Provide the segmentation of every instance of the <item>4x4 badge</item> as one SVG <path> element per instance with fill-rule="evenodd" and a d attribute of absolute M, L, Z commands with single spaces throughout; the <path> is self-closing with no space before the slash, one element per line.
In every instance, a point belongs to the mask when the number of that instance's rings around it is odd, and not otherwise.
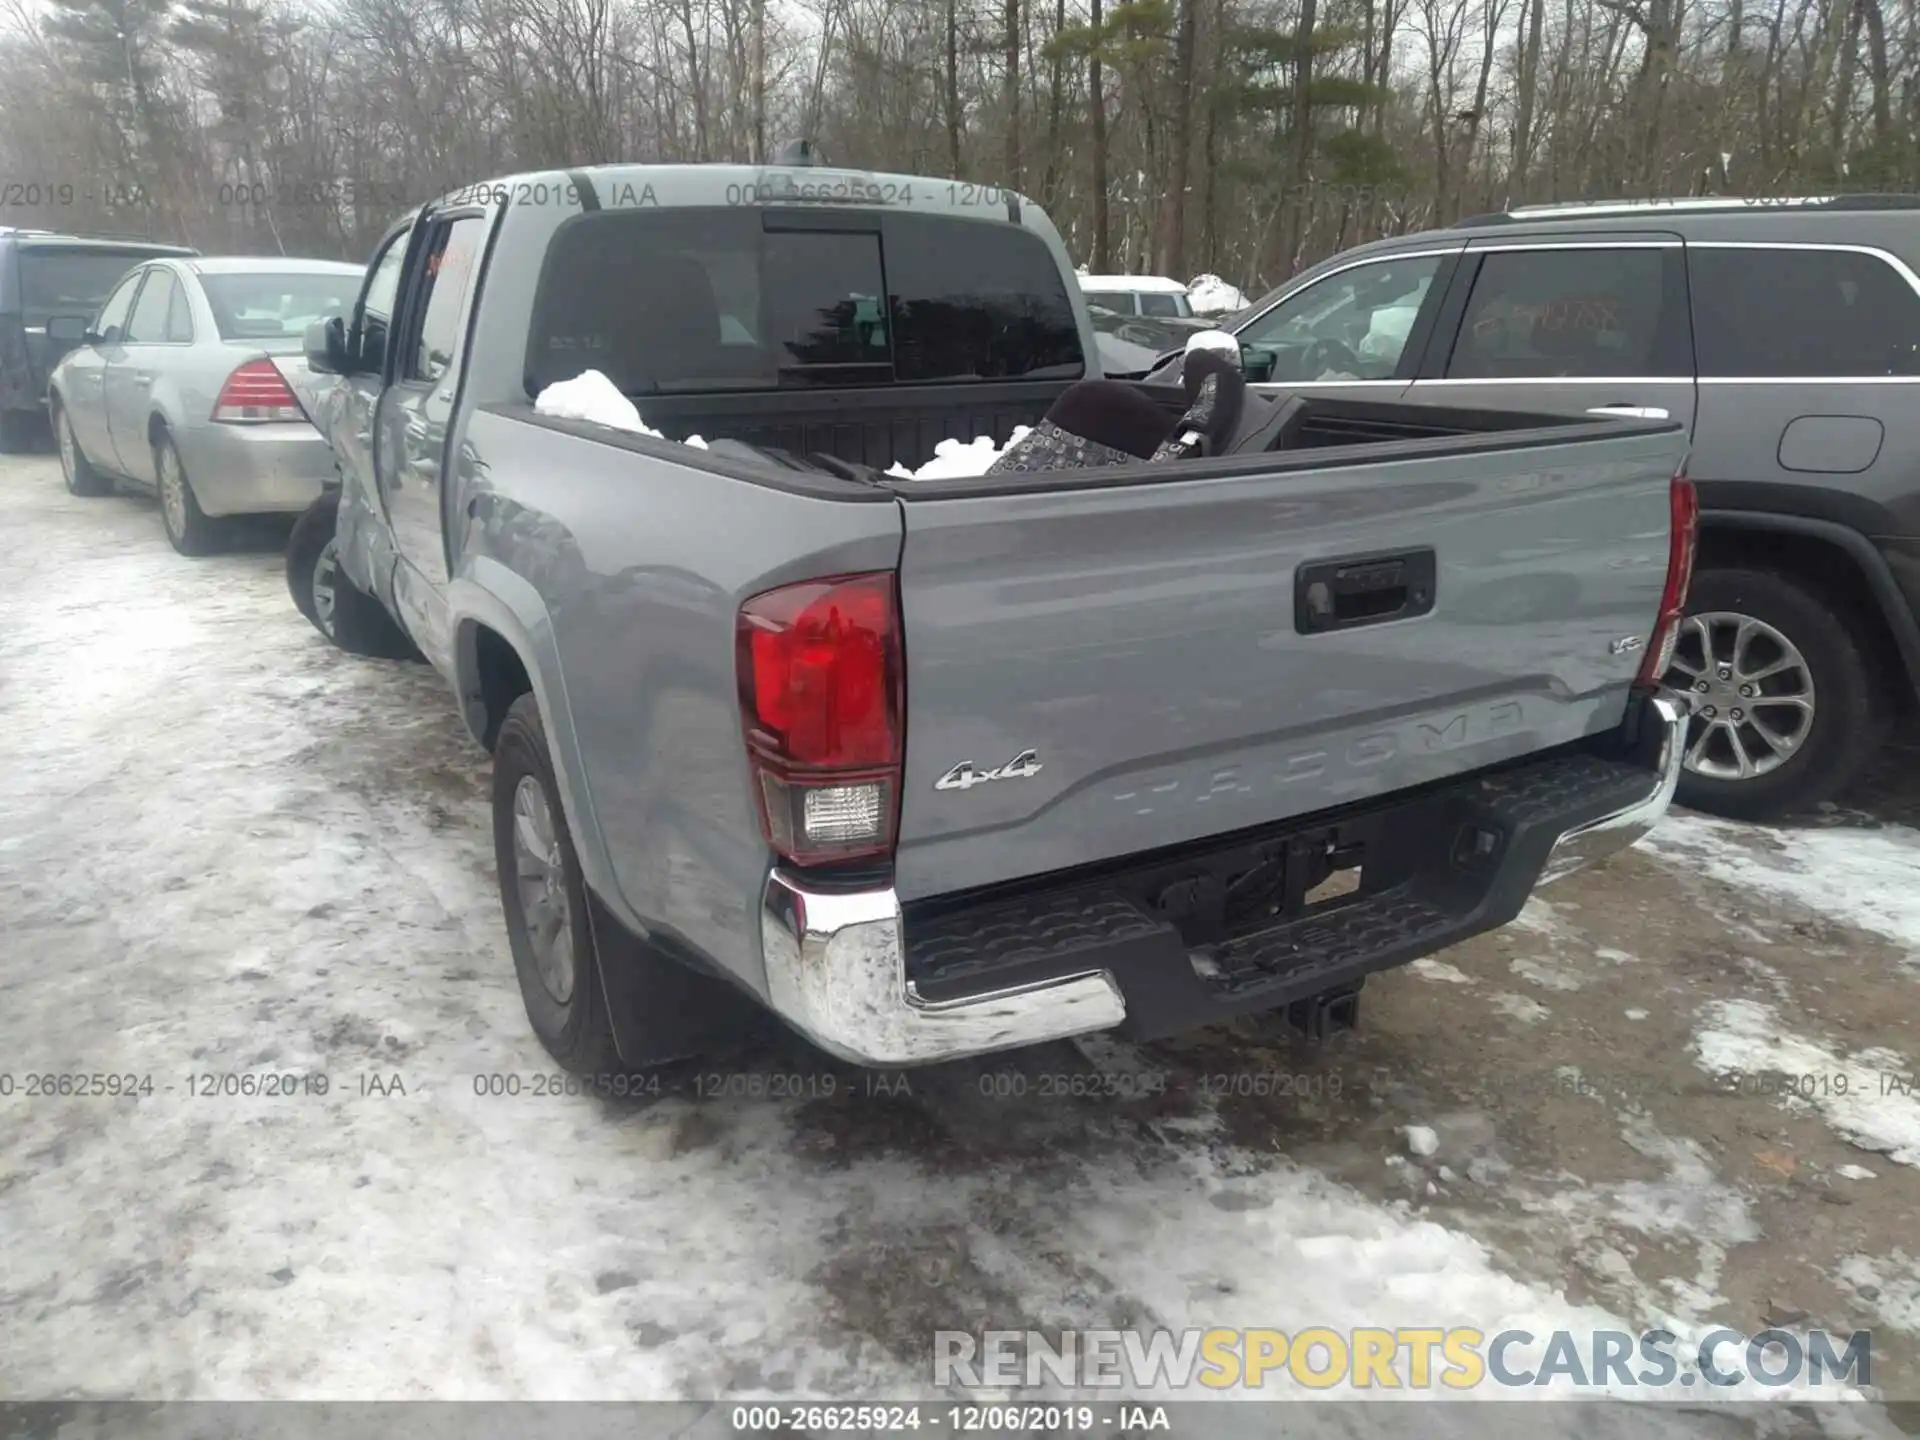
<path fill-rule="evenodd" d="M 1000 780 L 1028 778 L 1038 773 L 1042 767 L 1035 750 L 1024 751 L 1002 766 L 991 769 L 978 769 L 971 761 L 958 763 L 935 782 L 936 790 L 964 790 L 978 784 Z"/>

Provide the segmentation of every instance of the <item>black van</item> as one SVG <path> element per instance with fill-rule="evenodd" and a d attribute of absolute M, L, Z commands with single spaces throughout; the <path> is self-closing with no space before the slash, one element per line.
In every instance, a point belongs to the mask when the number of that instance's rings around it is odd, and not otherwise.
<path fill-rule="evenodd" d="M 0 228 L 0 453 L 25 449 L 44 428 L 47 380 L 58 361 L 73 348 L 117 281 L 135 264 L 156 256 L 197 254 L 193 249 L 128 239 L 73 236 L 37 230 Z"/>

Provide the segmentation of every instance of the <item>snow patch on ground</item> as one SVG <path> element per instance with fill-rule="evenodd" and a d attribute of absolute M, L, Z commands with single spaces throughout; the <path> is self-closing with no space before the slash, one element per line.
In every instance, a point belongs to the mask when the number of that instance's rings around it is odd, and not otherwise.
<path fill-rule="evenodd" d="M 1529 1212 L 1556 1215 L 1588 1242 L 1581 1253 L 1589 1258 L 1613 1243 L 1609 1237 L 1623 1229 L 1676 1246 L 1692 1245 L 1697 1269 L 1692 1277 L 1671 1276 L 1661 1285 L 1665 1300 L 1633 1277 L 1630 1266 L 1622 1279 L 1641 1304 L 1656 1310 L 1663 1304 L 1674 1309 L 1661 1317 L 1676 1328 L 1701 1321 L 1723 1300 L 1718 1292 L 1728 1252 L 1762 1237 L 1742 1194 L 1719 1179 L 1705 1150 L 1691 1138 L 1667 1136 L 1644 1114 L 1632 1110 L 1620 1116 L 1621 1136 L 1631 1148 L 1666 1171 L 1659 1180 L 1632 1180 L 1559 1191 L 1522 1203 Z"/>
<path fill-rule="evenodd" d="M 1554 906 L 1536 895 L 1529 898 L 1518 915 L 1509 923 L 1511 928 L 1536 934 L 1553 941 L 1565 941 L 1573 936 L 1570 927 L 1556 912 Z"/>
<path fill-rule="evenodd" d="M 1572 992 L 1582 988 L 1584 980 L 1567 969 L 1533 957 L 1521 956 L 1510 961 L 1509 969 L 1515 974 L 1542 988 L 1562 992 Z"/>
<path fill-rule="evenodd" d="M 1407 967 L 1409 971 L 1431 981 L 1464 985 L 1475 984 L 1474 979 L 1449 963 L 1424 957 L 1411 962 Z"/>
<path fill-rule="evenodd" d="M 1836 1276 L 1873 1309 L 1883 1323 L 1904 1331 L 1920 1333 L 1920 1261 L 1897 1249 L 1883 1260 L 1856 1254 L 1846 1257 L 1837 1268 Z"/>
<path fill-rule="evenodd" d="M 1901 826 L 1870 828 L 1837 826 L 1800 829 L 1752 826 L 1692 815 L 1673 814 L 1665 819 L 1641 844 L 1660 858 L 1695 868 L 1724 883 L 1749 887 L 1798 903 L 1836 921 L 1877 931 L 1912 952 L 1915 965 L 1920 961 L 1920 832 Z"/>
<path fill-rule="evenodd" d="M 1550 1012 L 1546 1006 L 1526 996 L 1508 992 L 1500 992 L 1492 996 L 1490 1003 L 1495 1010 L 1511 1019 L 1530 1024 L 1537 1023 L 1548 1018 Z"/>
<path fill-rule="evenodd" d="M 1711 1001 L 1699 1012 L 1702 1023 L 1692 1043 L 1697 1064 L 1708 1073 L 1749 1085 L 1770 1074 L 1779 1077 L 1777 1086 L 1768 1086 L 1763 1093 L 1776 1093 L 1791 1108 L 1818 1113 L 1827 1124 L 1857 1147 L 1886 1155 L 1898 1164 L 1920 1167 L 1920 1099 L 1904 1091 L 1913 1068 L 1900 1056 L 1882 1049 L 1865 1050 L 1844 1056 L 1784 1029 L 1773 1009 L 1750 1000 Z"/>

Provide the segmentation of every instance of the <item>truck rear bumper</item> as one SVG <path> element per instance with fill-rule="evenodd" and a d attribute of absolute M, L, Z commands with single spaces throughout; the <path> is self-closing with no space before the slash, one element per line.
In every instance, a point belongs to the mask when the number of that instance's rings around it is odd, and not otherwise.
<path fill-rule="evenodd" d="M 1120 1027 L 1146 1039 L 1324 993 L 1508 922 L 1536 886 L 1563 878 L 1636 843 L 1668 810 L 1680 776 L 1687 710 L 1683 699 L 1662 693 L 1638 698 L 1615 753 L 1571 752 L 1525 761 L 1340 815 L 1318 817 L 1086 877 L 1057 877 L 1025 887 L 903 909 L 891 888 L 833 891 L 775 871 L 765 890 L 761 927 L 770 1003 L 789 1023 L 835 1055 L 871 1066 L 911 1066 Z M 1203 911 L 1182 908 L 1220 877 L 1262 874 L 1277 877 L 1261 897 L 1272 909 L 1210 928 Z M 1317 904 L 1305 889 L 1332 857 L 1362 856 L 1353 892 Z"/>

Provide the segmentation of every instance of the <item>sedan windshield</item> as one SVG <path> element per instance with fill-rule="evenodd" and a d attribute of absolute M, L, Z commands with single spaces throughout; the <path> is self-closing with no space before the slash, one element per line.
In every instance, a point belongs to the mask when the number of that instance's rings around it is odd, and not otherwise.
<path fill-rule="evenodd" d="M 357 273 L 294 273 L 202 274 L 200 278 L 221 337 L 226 340 L 260 340 L 299 337 L 313 321 L 351 310 L 361 279 Z"/>

